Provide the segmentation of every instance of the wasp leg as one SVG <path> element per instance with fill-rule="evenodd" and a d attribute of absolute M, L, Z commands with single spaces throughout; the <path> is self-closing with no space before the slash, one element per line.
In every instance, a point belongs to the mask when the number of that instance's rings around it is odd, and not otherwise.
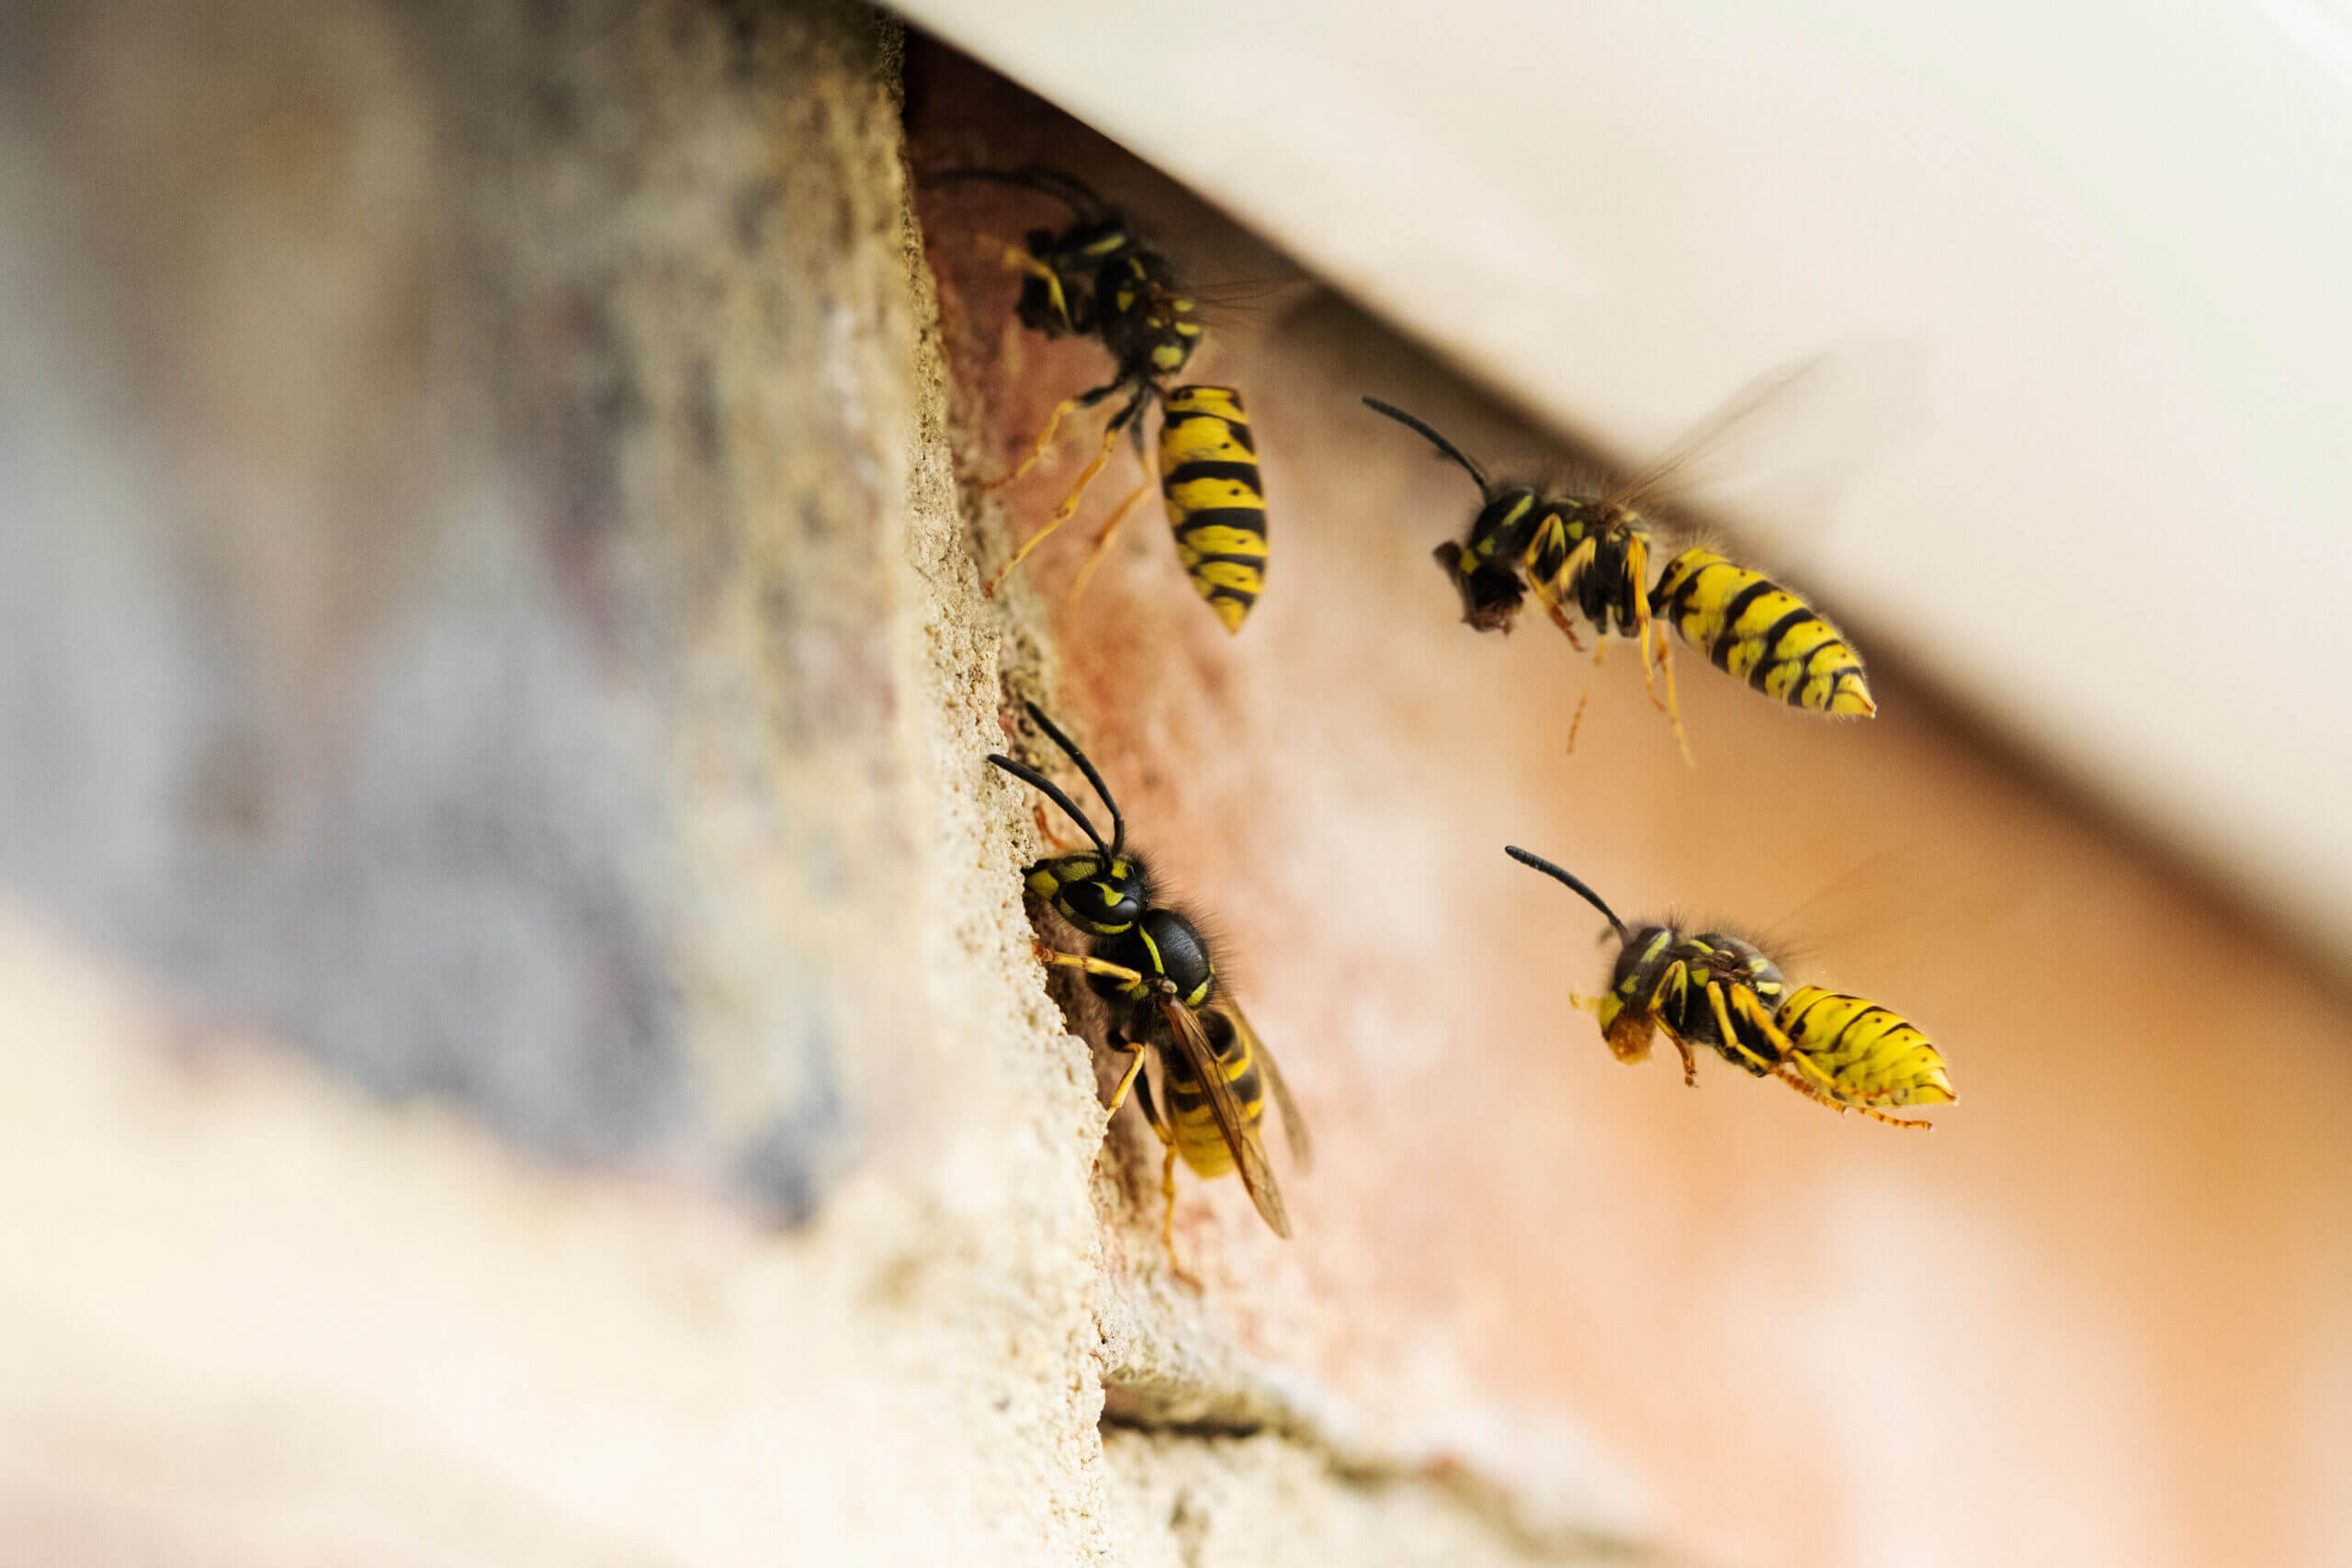
<path fill-rule="evenodd" d="M 1649 633 L 1655 627 L 1657 646 L 1656 663 L 1664 674 L 1666 694 L 1663 708 L 1668 717 L 1680 753 L 1687 765 L 1695 767 L 1695 759 L 1679 716 L 1671 646 L 1665 626 L 1644 616 L 1642 642 L 1646 680 L 1651 663 Z M 1656 703 L 1656 690 L 1653 684 L 1651 695 Z"/>
<path fill-rule="evenodd" d="M 1152 488 L 1151 479 L 1148 478 L 1117 506 L 1091 542 L 1088 556 L 1075 578 L 1065 600 L 1065 606 L 1075 604 L 1085 590 L 1107 552 L 1121 525 Z"/>
<path fill-rule="evenodd" d="M 1532 542 L 1520 562 L 1533 594 L 1577 651 L 1583 652 L 1583 646 L 1565 606 L 1597 552 L 1597 539 L 1587 539 L 1567 554 L 1557 571 L 1548 579 L 1532 570 L 1534 558 L 1543 553 L 1550 537 L 1560 531 L 1555 520 L 1542 536 Z"/>
<path fill-rule="evenodd" d="M 1566 750 L 1573 753 L 1582 717 L 1595 684 L 1609 645 L 1605 636 L 1599 636 L 1597 639 L 1589 673 L 1572 717 L 1567 738 Z"/>
<path fill-rule="evenodd" d="M 1706 994 L 1722 1038 L 1728 1049 L 1735 1052 L 1759 1073 L 1770 1074 L 1776 1070 L 1776 1063 L 1760 1056 L 1741 1042 L 1733 1023 L 1724 987 L 1719 981 L 1711 981 L 1706 987 Z"/>
<path fill-rule="evenodd" d="M 1087 491 L 1111 459 L 1122 431 L 1138 413 L 1148 389 L 1140 389 L 1123 411 L 1106 424 L 1098 452 L 1081 471 L 1076 482 L 1039 536 L 1057 526 L 1074 514 Z M 1116 383 L 1083 395 L 1089 405 L 1116 390 Z"/>
<path fill-rule="evenodd" d="M 1885 1124 L 1914 1130 L 1932 1130 L 1933 1122 L 1924 1119 L 1907 1119 L 1894 1116 L 1865 1104 L 1855 1103 L 1825 1091 L 1804 1077 L 1803 1070 L 1776 1072 L 1772 1075 L 1807 1098 L 1843 1113 L 1851 1110 Z M 1821 1070 L 1807 1062 L 1802 1066 L 1818 1075 Z"/>
<path fill-rule="evenodd" d="M 1175 1278 L 1197 1293 L 1204 1290 L 1202 1280 L 1183 1268 L 1177 1256 L 1173 1239 L 1173 1224 L 1177 1190 L 1175 1173 L 1178 1153 L 1171 1140 L 1166 1146 L 1163 1162 L 1162 1190 L 1164 1201 L 1163 1222 L 1161 1229 L 1163 1247 L 1171 1271 Z"/>
<path fill-rule="evenodd" d="M 1057 272 L 1023 248 L 1010 244 L 993 236 L 983 234 L 975 237 L 981 254 L 999 260 L 1006 268 L 1034 275 L 1045 283 L 1050 301 L 1067 330 L 1074 331 L 1071 313 Z"/>
<path fill-rule="evenodd" d="M 1139 971 L 1091 956 L 1059 952 L 1038 942 L 1035 950 L 1040 959 L 1048 964 L 1078 968 L 1089 974 L 1107 976 L 1130 984 L 1139 983 L 1144 977 Z"/>
<path fill-rule="evenodd" d="M 1679 1000 L 1688 983 L 1689 971 L 1686 964 L 1679 960 L 1667 967 L 1644 1010 L 1654 1016 L 1657 1014 L 1660 1002 L 1671 992 Z M 1667 1025 L 1665 1031 L 1681 1058 L 1686 1087 L 1696 1088 L 1695 1055 L 1690 1045 L 1674 1027 Z"/>
<path fill-rule="evenodd" d="M 1091 406 L 1084 394 L 1060 400 L 1053 409 L 1042 432 L 1035 439 L 1028 453 L 1015 468 L 999 479 L 984 483 L 980 488 L 984 491 L 991 491 L 1007 488 L 1021 479 L 1052 450 L 1054 440 L 1061 422 L 1081 409 Z"/>
<path fill-rule="evenodd" d="M 1548 586 L 1539 580 L 1531 579 L 1531 590 L 1545 610 L 1548 616 L 1568 640 L 1575 650 L 1580 653 L 1584 651 L 1584 647 L 1570 617 L 1557 598 L 1553 595 Z"/>
<path fill-rule="evenodd" d="M 1056 854 L 1066 852 L 1072 841 L 1062 837 L 1050 824 L 1041 802 L 1033 806 L 1033 818 L 1041 842 Z"/>
<path fill-rule="evenodd" d="M 983 596 L 992 598 L 999 586 L 1045 539 L 1056 531 L 1068 515 L 1067 512 L 1057 512 L 1023 541 L 1001 569 L 982 584 Z M 991 490 L 1002 488 L 1015 481 L 1032 467 L 1048 447 L 1059 421 L 1068 413 L 1084 405 L 1084 399 L 1068 399 L 1057 404 L 1035 448 L 1012 474 L 985 487 Z"/>
<path fill-rule="evenodd" d="M 1142 1070 L 1146 1060 L 1143 1047 L 1114 1034 L 1110 1043 L 1114 1048 L 1132 1052 L 1133 1059 L 1121 1077 L 1106 1110 L 1106 1121 L 1121 1109 Z"/>

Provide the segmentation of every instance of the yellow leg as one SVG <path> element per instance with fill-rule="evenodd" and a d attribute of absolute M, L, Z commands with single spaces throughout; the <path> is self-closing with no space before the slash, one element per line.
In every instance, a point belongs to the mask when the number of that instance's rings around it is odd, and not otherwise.
<path fill-rule="evenodd" d="M 1889 1125 L 1915 1130 L 1932 1130 L 1933 1122 L 1923 1119 L 1907 1119 L 1893 1116 L 1867 1105 L 1851 1103 L 1826 1093 L 1805 1079 L 1799 1071 L 1775 1072 L 1774 1077 L 1814 1101 L 1836 1110 L 1842 1114 L 1849 1111 L 1858 1111 L 1867 1117 Z"/>
<path fill-rule="evenodd" d="M 1711 1010 L 1715 1017 L 1720 1035 L 1727 1048 L 1760 1071 L 1770 1073 L 1775 1071 L 1777 1064 L 1760 1056 L 1741 1043 L 1733 1023 L 1723 985 L 1717 981 L 1711 981 L 1705 988 Z"/>
<path fill-rule="evenodd" d="M 1057 525 L 1074 514 L 1091 482 L 1107 465 L 1114 450 L 1122 427 L 1114 421 L 1105 426 L 1098 453 L 1080 473 L 1075 485 L 1056 512 L 1048 528 Z"/>
<path fill-rule="evenodd" d="M 992 596 L 997 587 L 1032 551 L 1075 513 L 1088 488 L 1110 460 L 1120 432 L 1114 425 L 1106 428 L 1097 455 L 1081 472 L 1075 486 L 1049 519 L 1034 533 L 997 573 L 982 585 L 984 596 Z M 1073 399 L 1057 405 L 1054 422 L 1049 423 L 1046 436 L 1041 438 L 1040 452 L 1063 413 L 1080 405 L 1081 400 Z M 998 486 L 1008 484 L 1020 478 L 1035 460 L 1038 453 L 1034 451 L 1031 457 Z"/>
<path fill-rule="evenodd" d="M 1106 1119 L 1114 1116 L 1124 1104 L 1145 1064 L 1144 1052 L 1140 1047 L 1122 1043 L 1120 1048 L 1133 1050 L 1135 1057 L 1120 1079 L 1106 1111 Z"/>
<path fill-rule="evenodd" d="M 1568 733 L 1566 749 L 1570 753 L 1574 751 L 1581 720 L 1609 646 L 1606 635 L 1597 637 L 1591 666 L 1572 718 Z"/>
<path fill-rule="evenodd" d="M 1063 400 L 1055 406 L 1044 428 L 1021 463 L 1007 474 L 982 486 L 987 491 L 1003 489 L 1020 480 L 1050 452 L 1060 423 L 1086 404 L 1080 396 Z"/>
<path fill-rule="evenodd" d="M 1030 452 L 1003 479 L 991 479 L 980 489 L 1003 489 L 1009 484 L 1016 484 L 1021 476 L 1045 460 L 1045 455 L 1054 450 L 1054 433 L 1061 428 L 1061 423 L 1088 404 L 1083 398 L 1063 398 L 1045 418 L 1045 429 L 1037 433 L 1037 440 L 1030 443 Z"/>
<path fill-rule="evenodd" d="M 1171 1142 L 1167 1147 L 1164 1155 L 1162 1186 L 1164 1203 L 1162 1232 L 1163 1247 L 1172 1273 L 1181 1281 L 1198 1293 L 1203 1288 L 1201 1280 L 1183 1268 L 1177 1257 L 1173 1240 L 1173 1219 L 1177 1190 L 1175 1173 L 1178 1153 Z"/>
<path fill-rule="evenodd" d="M 1107 976 L 1131 984 L 1141 981 L 1145 976 L 1138 971 L 1091 956 L 1065 953 L 1051 949 L 1039 942 L 1036 949 L 1040 960 L 1048 964 L 1076 968 L 1089 974 Z"/>
<path fill-rule="evenodd" d="M 1679 960 L 1668 967 L 1656 987 L 1645 1010 L 1654 1017 L 1658 1013 L 1660 1002 L 1671 993 L 1679 998 L 1688 982 L 1689 973 L 1687 964 Z M 1689 1043 L 1672 1026 L 1666 1026 L 1665 1032 L 1677 1049 L 1682 1063 L 1686 1086 L 1696 1088 L 1695 1055 Z"/>
<path fill-rule="evenodd" d="M 1064 838 L 1050 823 L 1041 802 L 1033 807 L 1033 818 L 1041 842 L 1047 850 L 1056 854 L 1067 852 L 1072 841 Z"/>
<path fill-rule="evenodd" d="M 992 597 L 999 585 L 1049 536 L 1069 517 L 1069 508 L 1058 511 L 1031 535 L 998 571 L 983 583 L 983 596 Z M 1000 489 L 1019 479 L 1046 451 L 1060 420 L 1081 404 L 1078 399 L 1068 399 L 1057 404 L 1044 434 L 1028 457 L 1008 476 L 984 487 L 990 490 Z M 1080 492 L 1092 473 L 1099 470 L 1099 463 L 1091 468 L 1080 485 Z"/>
<path fill-rule="evenodd" d="M 1585 649 L 1569 616 L 1559 604 L 1546 594 L 1539 593 L 1539 601 L 1544 604 L 1550 618 L 1567 638 L 1575 650 L 1580 653 Z"/>
<path fill-rule="evenodd" d="M 1667 698 L 1662 705 L 1668 717 L 1680 753 L 1687 765 L 1695 767 L 1695 759 L 1679 716 L 1670 642 L 1665 626 L 1644 616 L 1642 624 L 1642 644 L 1646 681 L 1651 667 L 1650 633 L 1655 628 L 1657 644 L 1656 663 L 1664 671 Z M 1657 701 L 1654 683 L 1651 688 L 1652 701 Z"/>
<path fill-rule="evenodd" d="M 1085 590 L 1107 552 L 1121 525 L 1152 488 L 1151 479 L 1148 478 L 1117 506 L 1094 538 L 1085 560 L 1074 580 L 1065 601 L 1066 606 L 1074 605 Z"/>
<path fill-rule="evenodd" d="M 1529 570 L 1530 562 L 1544 547 L 1544 536 L 1532 542 L 1520 563 L 1531 588 L 1551 619 L 1579 653 L 1584 649 L 1564 603 L 1576 592 L 1577 582 L 1596 555 L 1597 540 L 1588 538 L 1566 556 L 1555 578 L 1548 581 Z"/>

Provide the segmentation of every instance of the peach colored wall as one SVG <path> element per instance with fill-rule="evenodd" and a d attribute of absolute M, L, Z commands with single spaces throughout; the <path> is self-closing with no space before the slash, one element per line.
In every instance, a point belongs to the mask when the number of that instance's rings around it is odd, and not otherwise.
<path fill-rule="evenodd" d="M 1138 514 L 1085 599 L 1053 618 L 1058 705 L 1119 792 L 1139 842 L 1224 928 L 1255 1022 L 1283 1061 L 1318 1134 L 1318 1168 L 1287 1179 L 1296 1242 L 1266 1234 L 1232 1182 L 1185 1189 L 1178 1233 L 1245 1337 L 1404 1430 L 1445 1406 L 1581 1416 L 1657 1491 L 1669 1542 L 1724 1565 L 2324 1563 L 2352 1549 L 2352 1506 L 2335 1477 L 2352 1451 L 2352 1012 L 2345 995 L 2167 873 L 2162 846 L 2125 842 L 1984 748 L 1900 671 L 1876 671 L 1880 719 L 1837 728 L 1771 706 L 1689 658 L 1681 690 L 1700 766 L 1684 769 L 1625 649 L 1603 671 L 1575 756 L 1562 743 L 1585 664 L 1535 616 L 1508 640 L 1469 632 L 1428 551 L 1467 522 L 1470 487 L 1408 434 L 1356 406 L 1364 391 L 1412 407 L 1493 464 L 1540 468 L 1558 453 L 1332 295 L 1306 291 L 1242 311 L 1195 367 L 1247 394 L 1272 502 L 1270 589 L 1241 635 L 1229 640 L 1183 582 L 1154 505 Z M 1629 915 L 1673 905 L 1787 930 L 1805 949 L 1792 974 L 1868 993 L 1912 1015 L 1944 1048 L 1962 1099 L 1924 1136 L 1833 1115 L 1709 1059 L 1692 1093 L 1668 1064 L 1620 1067 L 1566 997 L 1606 974 L 1592 912 L 1501 856 L 1508 839 L 1577 869 Z M 1013 284 L 969 240 L 1054 220 L 1047 202 L 963 187 L 920 203 L 941 292 L 967 481 L 1001 473 L 1055 399 L 1103 378 L 1100 350 L 1023 336 L 1010 320 Z M 1131 206 L 1195 279 L 1269 276 L 1283 265 L 1149 171 L 956 56 L 917 44 L 909 70 L 916 165 L 1047 159 Z M 1155 1269 L 1157 1150 L 1133 1120 L 1113 1134 L 1131 1211 L 1113 1203 L 1130 1268 Z M 1093 520 L 1139 477 L 1124 451 L 1080 516 L 1005 592 L 1062 595 Z M 1071 464 L 1011 489 L 979 547 L 985 570 L 1066 486 Z M 1866 649 L 1871 606 L 1829 604 Z"/>

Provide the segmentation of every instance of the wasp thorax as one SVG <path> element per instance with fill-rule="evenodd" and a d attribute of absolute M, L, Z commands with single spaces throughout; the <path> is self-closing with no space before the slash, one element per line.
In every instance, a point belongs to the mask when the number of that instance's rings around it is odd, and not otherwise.
<path fill-rule="evenodd" d="M 1785 991 L 1784 977 L 1775 964 L 1754 944 L 1743 939 L 1717 932 L 1703 932 L 1691 939 L 1690 946 L 1704 953 L 1706 966 L 1713 976 L 1752 989 L 1770 1006 L 1776 1005 Z"/>
<path fill-rule="evenodd" d="M 1206 942 L 1193 923 L 1183 915 L 1167 908 L 1150 908 L 1137 924 L 1137 936 L 1149 962 L 1136 965 L 1149 975 L 1167 981 L 1171 994 L 1187 1007 L 1198 1010 L 1215 994 L 1216 976 Z"/>

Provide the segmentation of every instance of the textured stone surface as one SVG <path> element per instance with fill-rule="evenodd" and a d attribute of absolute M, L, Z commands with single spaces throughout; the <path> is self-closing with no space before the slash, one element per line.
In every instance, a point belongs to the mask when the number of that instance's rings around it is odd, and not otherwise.
<path fill-rule="evenodd" d="M 1329 1494 L 1335 1526 L 1266 1540 L 1284 1561 L 1314 1561 L 1405 1498 L 1419 1541 L 1493 1538 L 1494 1507 L 1421 1461 L 1356 1475 L 1328 1400 L 1166 1277 L 1120 1160 L 1103 1167 L 1095 1073 L 1033 968 L 1017 873 L 1031 847 L 1030 801 L 981 761 L 1008 742 L 1006 690 L 1055 697 L 1059 679 L 1036 598 L 981 599 L 948 442 L 944 364 L 900 167 L 895 29 L 848 6 L 163 6 L 124 1 L 12 13 L 0 118 L 0 1075 L 17 1119 L 0 1168 L 17 1236 L 0 1272 L 0 1534 L 53 1562 L 1104 1562 L 1147 1552 L 1130 1520 L 1178 1484 L 1236 1530 L 1300 1488 Z M 1128 1424 L 1209 1414 L 1287 1435 L 1234 1457 L 1204 1435 L 1105 1465 L 1104 1371 L 1125 1369 Z M 1237 1489 L 1230 1517 L 1173 1460 L 1199 1445 Z M 1572 1536 L 1523 1540 L 1517 1562 L 1585 1556 Z"/>

